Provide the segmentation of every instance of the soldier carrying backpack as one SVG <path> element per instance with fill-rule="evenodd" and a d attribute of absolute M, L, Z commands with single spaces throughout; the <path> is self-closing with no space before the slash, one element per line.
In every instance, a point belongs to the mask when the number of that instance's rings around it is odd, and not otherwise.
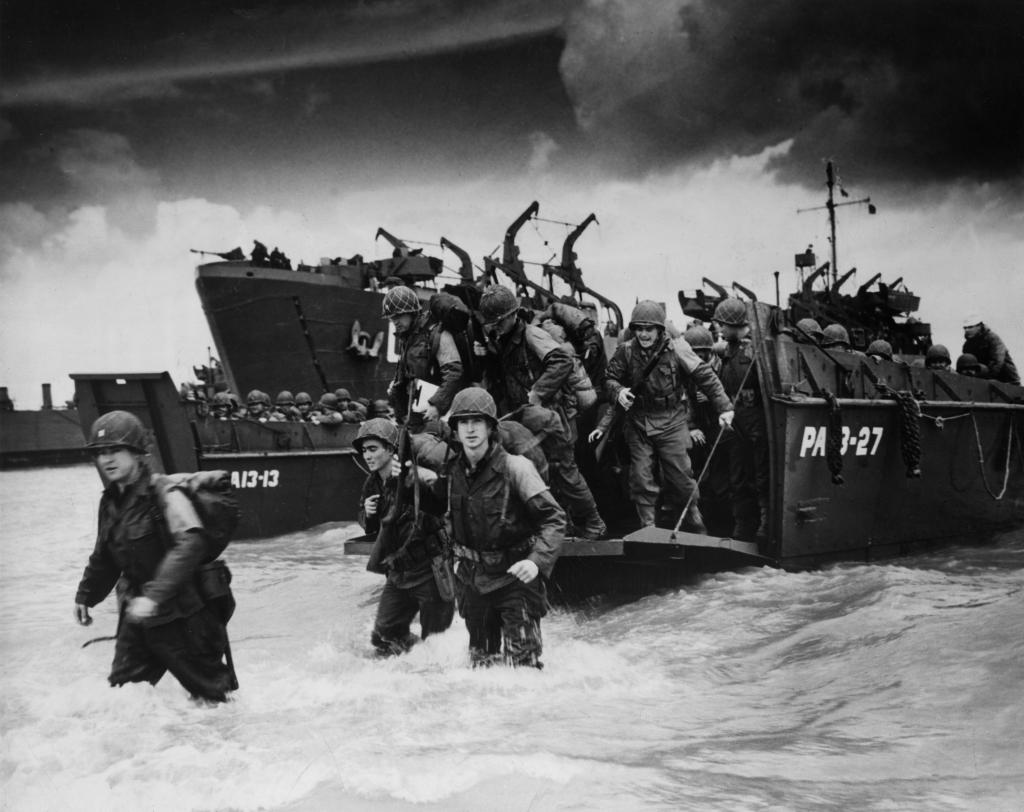
<path fill-rule="evenodd" d="M 147 462 L 147 434 L 140 420 L 126 411 L 113 411 L 100 416 L 93 424 L 87 445 L 107 486 L 100 501 L 97 540 L 77 590 L 74 616 L 81 625 L 91 625 L 89 610 L 117 588 L 120 613 L 113 664 L 108 680 L 113 687 L 132 682 L 156 683 L 169 670 L 194 698 L 222 703 L 237 686 L 229 652 L 226 624 L 234 605 L 227 584 L 231 577 L 224 565 L 204 567 L 220 553 L 233 527 L 207 532 L 186 485 L 176 479 L 152 473 Z"/>

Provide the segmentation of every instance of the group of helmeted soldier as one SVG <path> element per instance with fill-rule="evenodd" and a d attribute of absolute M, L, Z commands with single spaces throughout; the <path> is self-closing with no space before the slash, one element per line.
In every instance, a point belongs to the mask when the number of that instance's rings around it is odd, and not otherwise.
<path fill-rule="evenodd" d="M 359 424 L 372 417 L 393 417 L 393 411 L 388 401 L 383 399 L 354 398 L 348 389 L 339 388 L 331 392 L 324 392 L 316 401 L 304 390 L 294 394 L 288 390 L 279 391 L 273 401 L 268 393 L 257 389 L 251 390 L 242 405 L 234 393 L 226 390 L 214 393 L 207 411 L 214 419 L 229 420 L 249 420 L 263 423 L 272 422 L 302 422 L 330 426 L 344 424 Z M 183 389 L 182 397 L 187 400 L 195 400 L 201 389 L 186 393 Z"/>
<path fill-rule="evenodd" d="M 944 344 L 933 343 L 926 349 L 923 360 L 925 368 L 940 371 L 949 371 L 969 377 L 986 379 L 1017 385 L 1021 384 L 1019 373 L 1004 342 L 975 311 L 965 317 L 962 322 L 964 337 L 961 353 L 954 364 L 948 349 Z M 814 318 L 804 318 L 796 323 L 795 337 L 831 351 L 844 352 L 885 361 L 902 361 L 889 342 L 881 338 L 872 341 L 862 353 L 852 348 L 848 332 L 844 326 L 836 323 L 827 325 L 823 330 Z"/>
<path fill-rule="evenodd" d="M 663 304 L 640 301 L 631 314 L 628 333 L 608 360 L 603 338 L 587 312 L 561 301 L 534 312 L 508 287 L 493 284 L 481 292 L 478 313 L 483 333 L 474 344 L 471 375 L 453 335 L 434 319 L 415 290 L 401 285 L 387 291 L 382 308 L 400 342 L 401 358 L 389 392 L 398 420 L 367 420 L 354 441 L 371 471 L 361 501 L 363 527 L 378 535 L 370 567 L 388 576 L 373 632 L 373 643 L 383 654 L 406 650 L 413 640 L 409 625 L 419 610 L 423 635 L 446 629 L 451 617 L 436 608 L 445 601 L 444 579 L 435 572 L 447 531 L 454 556 L 459 609 L 467 624 L 473 661 L 483 663 L 502 656 L 517 665 L 539 665 L 541 620 L 545 605 L 544 585 L 537 572 L 549 574 L 565 536 L 581 541 L 607 539 L 609 520 L 623 529 L 622 501 L 600 503 L 617 514 L 604 517 L 581 467 L 594 471 L 593 446 L 614 431 L 622 465 L 602 464 L 623 471 L 621 489 L 636 510 L 629 527 L 680 524 L 687 532 L 706 533 L 691 456 L 694 450 L 706 460 L 716 445 L 724 478 L 724 534 L 763 540 L 767 536 L 768 441 L 744 302 L 731 298 L 720 303 L 714 317 L 723 341 L 714 355 L 710 330 L 696 325 L 681 336 L 667 321 Z M 422 493 L 395 516 L 399 490 L 410 478 L 395 459 L 415 459 Z M 412 407 L 421 381 L 433 384 L 429 399 Z M 405 531 L 380 533 L 384 514 Z M 478 450 L 479 438 L 486 433 L 485 451 Z M 410 439 L 403 454 L 402 431 Z"/>

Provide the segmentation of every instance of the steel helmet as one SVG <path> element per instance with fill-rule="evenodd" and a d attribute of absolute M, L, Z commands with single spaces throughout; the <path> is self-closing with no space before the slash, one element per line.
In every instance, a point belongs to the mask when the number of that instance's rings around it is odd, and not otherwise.
<path fill-rule="evenodd" d="M 293 406 L 295 403 L 295 399 L 291 392 L 283 389 L 277 396 L 275 402 L 279 406 Z"/>
<path fill-rule="evenodd" d="M 630 318 L 628 325 L 631 330 L 640 325 L 645 325 L 654 326 L 664 330 L 666 316 L 664 306 L 657 302 L 650 300 L 642 300 L 635 305 Z"/>
<path fill-rule="evenodd" d="M 368 410 L 369 417 L 390 417 L 391 409 L 389 401 L 385 399 L 375 399 Z"/>
<path fill-rule="evenodd" d="M 398 428 L 392 421 L 382 418 L 374 418 L 366 421 L 361 425 L 355 438 L 352 443 L 353 447 L 358 451 L 362 451 L 363 442 L 369 439 L 377 439 L 393 448 L 397 448 L 398 440 Z"/>
<path fill-rule="evenodd" d="M 823 347 L 842 346 L 848 348 L 850 347 L 849 336 L 846 328 L 839 324 L 834 323 L 826 326 L 823 331 L 821 343 Z"/>
<path fill-rule="evenodd" d="M 326 409 L 336 411 L 339 409 L 338 398 L 332 393 L 329 392 L 322 395 L 319 400 L 318 405 L 321 409 Z"/>
<path fill-rule="evenodd" d="M 346 400 L 351 401 L 352 399 L 350 392 L 346 389 L 340 388 L 336 389 L 334 393 L 339 401 Z"/>
<path fill-rule="evenodd" d="M 484 290 L 481 296 L 479 308 L 485 324 L 493 324 L 518 310 L 520 305 L 518 298 L 510 289 L 502 285 L 491 285 Z"/>
<path fill-rule="evenodd" d="M 253 405 L 259 403 L 270 407 L 271 403 L 270 398 L 268 394 L 260 390 L 254 389 L 247 394 L 247 405 Z"/>
<path fill-rule="evenodd" d="M 958 373 L 968 371 L 976 371 L 980 369 L 981 365 L 977 357 L 969 353 L 965 353 L 958 358 L 956 364 L 956 370 Z"/>
<path fill-rule="evenodd" d="M 866 350 L 866 354 L 871 355 L 877 355 L 887 360 L 892 360 L 893 350 L 891 345 L 888 341 L 877 339 L 870 343 Z"/>
<path fill-rule="evenodd" d="M 748 325 L 746 304 L 738 298 L 733 297 L 729 297 L 722 300 L 716 307 L 713 316 L 713 321 L 723 324 L 740 327 Z"/>
<path fill-rule="evenodd" d="M 935 365 L 939 362 L 944 362 L 944 366 L 949 366 L 952 362 L 950 354 L 948 350 L 944 345 L 938 344 L 932 344 L 927 350 L 925 356 L 925 362 L 926 366 L 930 366 Z"/>
<path fill-rule="evenodd" d="M 87 449 L 97 449 L 125 447 L 141 453 L 146 453 L 147 441 L 147 433 L 139 418 L 127 411 L 115 410 L 102 415 L 95 420 L 91 427 L 89 440 L 86 444 Z"/>
<path fill-rule="evenodd" d="M 796 324 L 797 329 L 819 341 L 822 337 L 823 333 L 821 326 L 815 319 L 808 317 L 799 320 Z"/>
<path fill-rule="evenodd" d="M 693 349 L 712 349 L 714 344 L 714 340 L 710 331 L 702 325 L 695 324 L 688 328 L 684 333 L 683 337 Z"/>
<path fill-rule="evenodd" d="M 382 308 L 382 314 L 384 318 L 390 318 L 409 313 L 418 314 L 421 310 L 420 300 L 413 289 L 405 286 L 400 286 L 388 290 L 384 297 Z"/>
<path fill-rule="evenodd" d="M 449 426 L 455 427 L 459 419 L 471 417 L 478 417 L 485 418 L 493 426 L 497 426 L 497 409 L 494 399 L 484 388 L 472 386 L 458 392 L 453 399 L 448 418 Z"/>
<path fill-rule="evenodd" d="M 295 406 L 304 405 L 311 405 L 312 401 L 311 397 L 308 393 L 304 392 L 298 392 L 295 398 Z"/>

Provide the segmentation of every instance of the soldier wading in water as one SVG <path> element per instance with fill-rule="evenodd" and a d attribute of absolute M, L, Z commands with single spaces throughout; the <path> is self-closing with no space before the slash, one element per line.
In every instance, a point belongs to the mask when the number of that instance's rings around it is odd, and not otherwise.
<path fill-rule="evenodd" d="M 146 461 L 146 432 L 139 419 L 127 412 L 114 411 L 102 415 L 93 424 L 87 445 L 108 485 L 100 500 L 98 536 L 75 597 L 75 618 L 82 626 L 93 623 L 88 609 L 98 604 L 117 586 L 120 615 L 112 670 L 108 678 L 112 687 L 135 681 L 156 684 L 167 670 L 195 697 L 221 703 L 236 686 L 231 668 L 224 661 L 228 644 L 224 618 L 203 598 L 196 575 L 208 552 L 202 525 L 187 494 L 153 475 Z"/>
<path fill-rule="evenodd" d="M 546 612 L 546 593 L 540 574 L 550 576 L 564 538 L 565 515 L 531 462 L 524 457 L 507 453 L 498 439 L 496 405 L 488 391 L 472 386 L 455 395 L 448 421 L 460 452 L 441 477 L 435 478 L 420 468 L 432 499 L 449 510 L 457 563 L 457 576 L 462 586 L 458 607 L 466 622 L 473 665 L 489 665 L 500 658 L 504 641 L 504 659 L 512 665 L 541 668 L 542 641 L 539 622 Z"/>
<path fill-rule="evenodd" d="M 422 639 L 448 629 L 454 617 L 454 602 L 443 597 L 435 580 L 432 560 L 443 552 L 438 533 L 442 520 L 423 511 L 414 517 L 412 505 L 396 505 L 398 494 L 398 464 L 395 458 L 399 433 L 393 422 L 382 417 L 365 421 L 352 444 L 362 456 L 370 472 L 361 493 L 359 520 L 366 533 L 378 535 L 367 569 L 387 575 L 387 580 L 380 598 L 371 639 L 372 644 L 380 655 L 399 654 L 409 650 L 418 640 L 410 631 L 411 620 L 419 613 Z M 398 513 L 389 532 L 382 532 L 381 523 L 395 509 Z"/>

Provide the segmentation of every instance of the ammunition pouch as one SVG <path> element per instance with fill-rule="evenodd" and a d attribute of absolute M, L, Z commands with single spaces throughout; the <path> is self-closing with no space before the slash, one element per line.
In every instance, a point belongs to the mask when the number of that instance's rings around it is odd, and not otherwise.
<path fill-rule="evenodd" d="M 477 551 L 457 544 L 455 550 L 456 557 L 473 562 L 484 574 L 492 576 L 504 574 L 512 564 L 527 557 L 531 549 L 530 544 L 526 543 L 510 548 Z"/>
<path fill-rule="evenodd" d="M 196 572 L 196 587 L 205 604 L 211 607 L 223 623 L 227 623 L 233 615 L 236 605 L 230 585 L 232 578 L 232 573 L 223 559 L 217 559 L 199 567 Z"/>
<path fill-rule="evenodd" d="M 667 411 L 675 409 L 684 399 L 679 393 L 672 393 L 665 396 L 660 396 L 640 395 L 636 396 L 633 407 L 641 410 L 650 412 L 657 411 Z"/>

